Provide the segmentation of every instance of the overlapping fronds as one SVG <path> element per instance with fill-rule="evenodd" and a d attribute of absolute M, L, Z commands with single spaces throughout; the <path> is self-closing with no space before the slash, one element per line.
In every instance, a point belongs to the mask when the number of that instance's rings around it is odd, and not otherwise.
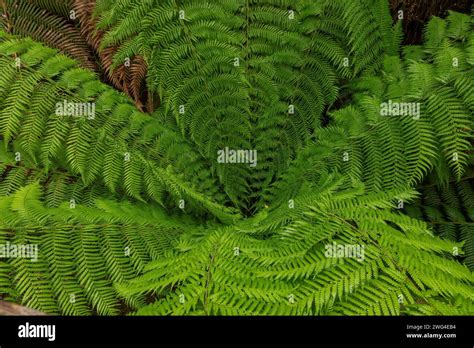
<path fill-rule="evenodd" d="M 246 215 L 260 209 L 266 204 L 259 193 L 268 188 L 276 177 L 288 168 L 289 161 L 313 135 L 314 129 L 321 124 L 320 120 L 325 107 L 333 103 L 338 95 L 337 80 L 355 75 L 366 69 L 373 71 L 379 66 L 384 52 L 392 52 L 394 44 L 382 43 L 381 37 L 393 36 L 388 4 L 382 1 L 377 2 L 380 13 L 371 13 L 369 3 L 351 0 L 350 5 L 344 3 L 296 1 L 204 1 L 188 0 L 157 3 L 153 1 L 97 1 L 98 27 L 106 32 L 101 43 L 103 49 L 119 46 L 114 58 L 115 64 L 121 64 L 126 58 L 141 55 L 149 62 L 160 62 L 149 66 L 148 77 L 149 86 L 160 94 L 165 114 L 170 114 L 184 133 L 194 141 L 202 154 L 215 163 L 216 152 L 224 148 L 257 150 L 260 164 L 254 168 L 217 165 L 215 169 L 227 193 L 235 203 L 243 205 Z"/>
<path fill-rule="evenodd" d="M 77 60 L 86 68 L 94 70 L 98 70 L 92 51 L 82 37 L 79 30 L 74 26 L 71 17 L 71 13 L 67 10 L 68 6 L 67 2 L 56 1 L 55 3 L 48 1 L 22 0 L 5 0 L 3 8 L 0 11 L 0 24 L 7 32 L 24 37 L 29 37 L 45 43 L 51 47 L 57 48 L 62 52 Z M 47 10 L 56 9 L 60 14 L 52 13 Z"/>
<path fill-rule="evenodd" d="M 420 196 L 413 204 L 405 206 L 406 213 L 412 217 L 426 221 L 433 230 L 436 235 L 451 240 L 463 243 L 464 254 L 462 255 L 464 262 L 472 272 L 474 269 L 474 207 L 473 180 L 474 176 L 473 163 L 473 158 L 471 155 L 470 160 L 470 165 L 462 179 L 460 181 L 452 180 L 447 183 L 441 182 L 434 176 L 428 177 L 419 188 Z"/>
<path fill-rule="evenodd" d="M 332 113 L 336 125 L 346 131 L 346 137 L 352 138 L 346 150 L 346 162 L 343 169 L 353 177 L 361 179 L 376 190 L 399 186 L 405 183 L 417 184 L 432 168 L 436 168 L 440 177 L 445 181 L 450 175 L 448 167 L 456 179 L 460 179 L 464 173 L 472 147 L 474 81 L 471 77 L 474 73 L 474 66 L 465 60 L 470 48 L 468 38 L 472 36 L 473 31 L 469 24 L 470 16 L 452 13 L 446 20 L 435 18 L 427 25 L 426 42 L 422 49 L 424 53 L 415 60 L 415 56 L 410 55 L 404 60 L 394 56 L 386 56 L 383 69 L 384 79 L 368 75 L 354 81 L 351 87 L 357 91 L 353 97 L 355 102 Z M 439 26 L 447 29 L 445 33 L 440 34 Z M 455 26 L 466 26 L 462 30 Z"/>
<path fill-rule="evenodd" d="M 100 48 L 104 33 L 96 28 L 97 19 L 93 15 L 95 5 L 95 1 L 90 1 L 74 0 L 72 3 L 72 8 L 77 17 L 82 35 L 90 46 L 98 56 L 102 67 L 105 72 L 107 80 L 111 82 L 114 86 L 131 96 L 135 103 L 136 107 L 143 111 L 153 112 L 155 108 L 159 103 L 159 97 L 149 92 L 145 82 L 147 71 L 147 64 L 141 55 L 132 55 L 125 57 L 123 61 L 114 66 L 113 61 L 117 48 L 113 46 L 102 50 Z"/>
<path fill-rule="evenodd" d="M 58 49 L 63 53 L 78 60 L 85 67 L 100 73 L 104 72 L 104 80 L 109 81 L 117 88 L 131 96 L 136 106 L 142 111 L 152 112 L 159 101 L 156 96 L 151 95 L 147 92 L 145 82 L 147 65 L 143 58 L 139 56 L 131 57 L 116 68 L 112 67 L 112 59 L 116 50 L 112 47 L 104 51 L 98 50 L 102 34 L 96 31 L 95 26 L 96 21 L 93 17 L 94 2 L 90 1 L 36 0 L 6 0 L 3 7 L 0 22 L 7 32 L 25 37 L 30 37 Z"/>
<path fill-rule="evenodd" d="M 258 233 L 247 233 L 238 227 L 208 231 L 205 236 L 187 234 L 180 239 L 174 251 L 159 260 L 147 264 L 144 275 L 128 283 L 120 284 L 117 289 L 127 298 L 152 291 L 163 299 L 138 309 L 137 314 L 152 315 L 185 314 L 245 315 L 394 315 L 427 311 L 438 314 L 473 313 L 472 273 L 455 260 L 451 253 L 457 248 L 462 252 L 459 244 L 434 237 L 426 224 L 389 210 L 396 207 L 396 201 L 391 201 L 391 197 L 413 198 L 413 192 L 396 191 L 365 195 L 363 189 L 344 190 L 334 193 L 337 188 L 334 184 L 319 193 L 306 192 L 304 197 L 295 199 L 295 207 L 285 207 L 285 221 L 281 222 L 271 237 L 264 238 Z M 275 224 L 274 212 L 269 212 L 267 217 L 256 223 L 257 230 L 269 223 Z M 349 246 L 356 248 L 350 256 L 341 251 L 338 246 Z M 438 307 L 437 302 L 444 302 L 451 307 Z"/>
<path fill-rule="evenodd" d="M 2 69 L 1 89 L 3 100 L 0 113 L 0 133 L 4 139 L 4 146 L 48 172 L 53 169 L 67 168 L 72 176 L 80 176 L 83 185 L 87 186 L 99 180 L 112 192 L 120 192 L 138 200 L 148 198 L 161 203 L 167 198 L 165 192 L 170 193 L 176 208 L 179 200 L 188 200 L 187 205 L 190 210 L 203 204 L 211 211 L 222 218 L 232 218 L 232 212 L 216 203 L 209 200 L 191 185 L 183 181 L 186 171 L 191 178 L 195 174 L 192 169 L 198 170 L 197 166 L 189 167 L 194 162 L 199 162 L 200 158 L 180 136 L 161 126 L 158 120 L 137 111 L 127 99 L 107 86 L 97 81 L 94 74 L 78 67 L 75 62 L 27 39 L 21 40 L 4 38 L 0 46 Z M 171 168 L 175 164 L 183 169 L 179 174 Z M 214 180 L 208 174 L 204 180 Z M 173 150 L 179 143 L 180 151 Z M 203 180 L 203 176 L 193 180 Z M 188 163 L 182 163 L 184 157 Z"/>
<path fill-rule="evenodd" d="M 104 0 L 88 1 L 26 0 L 19 7 L 11 0 L 4 2 L 0 43 L 0 245 L 38 245 L 38 261 L 22 258 L 0 258 L 0 296 L 54 314 L 237 315 L 454 315 L 474 313 L 471 168 L 474 95 L 474 23 L 472 15 L 451 12 L 445 19 L 434 17 L 426 26 L 424 43 L 420 46 L 401 47 L 402 20 L 393 21 L 387 0 L 230 0 Z M 86 41 L 100 67 L 99 74 L 80 66 L 81 58 L 70 53 Z M 101 73 L 126 96 L 98 80 Z M 83 39 L 69 48 L 72 32 Z M 70 10 L 76 17 L 73 23 L 67 16 Z"/>
<path fill-rule="evenodd" d="M 119 205 L 114 201 L 98 200 L 93 208 L 71 205 L 67 202 L 59 208 L 45 208 L 41 200 L 41 189 L 39 183 L 33 183 L 22 188 L 12 195 L 0 198 L 0 240 L 10 257 L 0 261 L 0 293 L 34 308 L 53 314 L 78 315 L 94 314 L 109 315 L 118 314 L 123 304 L 118 300 L 111 284 L 135 278 L 150 260 L 155 260 L 172 245 L 173 241 L 183 230 L 183 226 L 166 219 L 157 207 L 127 204 L 123 202 Z M 129 303 L 144 303 L 144 297 L 131 297 Z"/>

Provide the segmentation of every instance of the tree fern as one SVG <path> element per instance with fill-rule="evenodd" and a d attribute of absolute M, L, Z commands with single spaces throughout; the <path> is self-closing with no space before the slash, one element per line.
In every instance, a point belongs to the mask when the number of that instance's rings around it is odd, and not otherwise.
<path fill-rule="evenodd" d="M 62 3 L 59 1 L 54 2 L 29 0 L 25 1 L 8 0 L 2 12 L 2 19 L 1 24 L 10 33 L 43 41 L 51 46 L 59 49 L 63 52 L 80 61 L 84 67 L 95 70 L 97 69 L 92 52 L 80 34 L 79 30 L 70 22 L 70 11 L 66 1 Z M 51 13 L 47 10 L 55 10 L 60 13 Z"/>
<path fill-rule="evenodd" d="M 151 1 L 117 0 L 78 1 L 25 1 L 15 8 L 15 1 L 4 2 L 0 43 L 0 245 L 38 245 L 38 261 L 22 258 L 0 258 L 0 296 L 55 315 L 115 315 L 129 313 L 144 315 L 448 315 L 473 314 L 471 164 L 472 158 L 474 37 L 472 15 L 450 12 L 446 19 L 434 17 L 426 25 L 424 43 L 417 46 L 401 46 L 402 20 L 393 20 L 386 0 L 310 1 L 265 0 L 209 1 L 183 0 Z M 254 163 L 230 163 L 217 157 L 222 150 L 255 151 Z M 68 112 L 69 105 L 93 107 L 84 113 Z M 85 64 L 87 50 L 100 69 Z M 400 112 L 401 104 L 415 107 Z M 77 19 L 67 18 L 72 10 Z"/>
<path fill-rule="evenodd" d="M 161 61 L 157 67 L 149 66 L 149 86 L 159 93 L 164 105 L 164 112 L 173 114 L 179 127 L 195 142 L 202 154 L 215 163 L 216 151 L 225 147 L 237 149 L 256 149 L 262 161 L 269 164 L 250 171 L 245 168 L 234 168 L 230 173 L 221 165 L 217 169 L 221 181 L 232 200 L 245 203 L 247 210 L 261 209 L 264 203 L 253 192 L 260 192 L 272 183 L 269 178 L 287 169 L 288 161 L 309 138 L 314 128 L 318 126 L 323 109 L 337 98 L 336 79 L 356 73 L 373 64 L 372 70 L 380 63 L 380 53 L 384 51 L 384 46 L 378 46 L 378 52 L 350 39 L 367 37 L 372 29 L 374 42 L 379 34 L 376 24 L 360 24 L 360 19 L 369 21 L 372 16 L 366 5 L 353 0 L 351 6 L 333 6 L 329 3 L 311 4 L 305 1 L 297 2 L 266 1 L 262 2 L 204 2 L 200 1 L 168 2 L 158 5 L 151 1 L 137 3 L 132 1 L 122 2 L 98 1 L 99 28 L 107 31 L 102 42 L 102 47 L 121 45 L 115 57 L 115 63 L 119 64 L 129 57 L 140 54 L 148 61 Z M 341 26 L 342 34 L 334 31 L 334 26 Z M 211 110 L 215 117 L 204 120 Z M 351 17 L 350 13 L 361 13 L 361 17 Z M 387 3 L 379 6 L 388 13 Z M 349 23 L 349 28 L 345 28 L 343 20 Z M 189 92 L 199 91 L 188 98 Z M 229 134 L 224 130 L 234 130 Z"/>
<path fill-rule="evenodd" d="M 455 261 L 445 259 L 458 244 L 434 238 L 426 224 L 389 211 L 391 196 L 413 197 L 413 192 L 396 192 L 367 195 L 360 189 L 333 193 L 329 191 L 318 193 L 302 201 L 296 199 L 297 210 L 286 209 L 285 217 L 291 220 L 280 225 L 271 238 L 262 240 L 257 233 L 236 233 L 235 229 L 224 228 L 199 236 L 184 235 L 174 251 L 161 260 L 151 263 L 146 267 L 145 274 L 129 283 L 119 285 L 118 290 L 126 297 L 153 291 L 164 298 L 138 310 L 137 314 L 217 314 L 221 315 L 320 314 L 363 314 L 398 315 L 403 312 L 413 313 L 420 300 L 427 309 L 440 298 L 456 306 L 456 311 L 468 313 L 472 310 L 472 274 Z M 325 256 L 325 246 L 333 243 L 362 245 L 365 249 L 363 260 L 330 258 Z M 269 212 L 268 217 L 257 224 L 257 229 L 274 220 L 273 212 Z M 449 314 L 436 306 L 432 305 L 438 314 Z M 468 306 L 464 309 L 460 308 L 462 303 Z M 452 273 L 445 272 L 448 267 Z M 169 294 L 170 288 L 176 289 Z"/>
<path fill-rule="evenodd" d="M 80 175 L 84 185 L 88 185 L 100 175 L 104 179 L 103 183 L 113 191 L 118 182 L 123 182 L 123 192 L 134 198 L 141 198 L 142 186 L 157 201 L 155 186 L 166 186 L 176 199 L 187 198 L 200 200 L 218 215 L 225 216 L 226 208 L 220 208 L 217 203 L 205 201 L 203 195 L 187 185 L 179 177 L 172 173 L 169 162 L 166 168 L 154 167 L 152 163 L 160 160 L 156 153 L 157 148 L 145 150 L 155 152 L 155 160 L 146 157 L 139 152 L 143 145 L 152 142 L 156 133 L 144 134 L 152 138 L 140 138 L 140 134 L 145 127 L 150 128 L 150 123 L 158 124 L 157 120 L 136 111 L 124 97 L 96 81 L 94 74 L 73 66 L 73 62 L 64 57 L 58 62 L 56 56 L 51 57 L 54 51 L 50 51 L 50 57 L 45 56 L 40 60 L 30 52 L 36 44 L 28 40 L 5 41 L 3 47 L 5 54 L 17 53 L 29 78 L 23 78 L 23 69 L 17 70 L 16 74 L 20 77 L 10 91 L 11 95 L 3 106 L 0 123 L 6 146 L 10 143 L 13 137 L 18 138 L 21 153 L 25 152 L 43 165 L 47 171 L 53 166 L 68 166 L 74 175 Z M 39 113 L 36 108 L 29 111 L 43 116 L 43 127 L 34 127 L 36 143 L 31 142 L 31 133 L 28 128 L 24 133 L 20 128 L 23 114 L 28 106 L 27 101 L 44 83 L 37 85 L 43 78 L 57 88 L 57 92 L 47 94 L 48 104 L 32 104 L 33 107 L 42 108 L 43 112 Z M 57 102 L 61 103 L 60 93 L 71 96 L 71 101 L 82 102 L 95 98 L 97 106 L 93 120 L 94 124 L 85 121 L 85 117 L 76 119 L 56 115 L 55 108 Z M 30 150 L 33 146 L 36 150 L 21 151 L 21 139 L 26 133 L 30 134 L 27 144 Z M 146 177 L 153 181 L 146 186 L 140 173 L 142 170 L 149 171 Z M 30 59 L 38 70 L 26 66 Z M 105 111 L 114 110 L 111 117 L 105 117 Z M 95 133 L 97 141 L 93 141 L 90 136 Z M 100 172 L 101 162 L 105 168 L 105 172 Z M 61 149 L 65 149 L 65 157 L 60 154 Z M 90 161 L 97 162 L 94 166 L 89 166 Z M 9 64 L 15 64 L 15 60 L 9 60 Z M 60 71 L 61 65 L 68 70 Z M 54 66 L 50 65 L 51 59 L 55 62 Z M 71 94 L 75 92 L 79 93 L 77 97 Z M 131 124 L 128 128 L 123 129 L 127 124 Z M 105 156 L 105 152 L 112 155 Z"/>
<path fill-rule="evenodd" d="M 437 178 L 432 176 L 427 178 L 423 184 L 419 188 L 421 196 L 414 203 L 407 206 L 406 211 L 408 215 L 427 221 L 437 235 L 447 239 L 464 243 L 463 248 L 465 252 L 462 256 L 466 264 L 472 272 L 473 266 L 473 258 L 474 252 L 473 248 L 474 234 L 473 228 L 472 193 L 472 155 L 470 158 L 470 164 L 463 178 L 459 181 L 452 180 L 447 183 L 440 182 Z"/>
<path fill-rule="evenodd" d="M 2 292 L 21 298 L 23 303 L 50 313 L 63 313 L 69 315 L 81 315 L 95 313 L 109 315 L 118 313 L 120 303 L 112 287 L 113 283 L 131 279 L 141 271 L 146 263 L 159 257 L 163 251 L 169 248 L 175 238 L 185 229 L 191 229 L 170 220 L 166 222 L 165 216 L 149 206 L 140 207 L 103 200 L 97 202 L 93 209 L 80 206 L 72 206 L 67 203 L 58 208 L 45 208 L 41 200 L 41 188 L 37 182 L 19 189 L 15 194 L 1 198 L 2 215 L 0 225 L 2 232 L 2 243 L 7 241 L 18 244 L 38 244 L 39 255 L 37 262 L 27 259 L 13 259 L 6 264 L 11 265 L 8 272 L 2 273 L 1 284 L 12 284 Z M 143 298 L 133 297 L 129 302 L 137 304 L 143 302 Z M 157 225 L 158 220 L 164 221 Z"/>

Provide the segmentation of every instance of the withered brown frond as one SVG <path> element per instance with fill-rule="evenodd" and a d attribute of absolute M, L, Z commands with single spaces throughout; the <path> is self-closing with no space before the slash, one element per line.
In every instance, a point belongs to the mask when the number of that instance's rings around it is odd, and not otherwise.
<path fill-rule="evenodd" d="M 30 37 L 38 41 L 42 41 L 79 61 L 83 67 L 96 71 L 98 70 L 93 53 L 75 26 L 72 18 L 66 18 L 48 11 L 35 5 L 33 1 L 26 1 L 8 0 L 3 2 L 3 8 L 4 14 L 0 20 L 10 33 L 25 37 Z"/>
<path fill-rule="evenodd" d="M 130 64 L 122 64 L 114 68 L 113 61 L 114 56 L 118 47 L 108 47 L 104 49 L 100 49 L 100 44 L 104 34 L 103 31 L 96 29 L 96 19 L 93 15 L 95 4 L 95 0 L 86 1 L 80 0 L 73 0 L 73 8 L 79 21 L 82 35 L 98 56 L 106 79 L 117 88 L 123 91 L 133 99 L 136 107 L 142 111 L 152 112 L 154 109 L 153 102 L 148 101 L 148 94 L 145 83 L 147 72 L 147 66 L 145 60 L 141 56 L 130 57 Z"/>

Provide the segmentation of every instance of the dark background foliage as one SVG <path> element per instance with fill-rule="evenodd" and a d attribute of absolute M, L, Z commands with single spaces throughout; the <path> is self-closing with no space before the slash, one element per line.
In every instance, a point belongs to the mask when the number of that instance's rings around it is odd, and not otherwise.
<path fill-rule="evenodd" d="M 473 3 L 472 0 L 391 0 L 390 2 L 393 15 L 395 19 L 399 10 L 403 10 L 405 19 L 404 24 L 405 39 L 404 44 L 421 44 L 424 25 L 432 16 L 444 17 L 447 13 L 448 10 L 468 13 Z"/>

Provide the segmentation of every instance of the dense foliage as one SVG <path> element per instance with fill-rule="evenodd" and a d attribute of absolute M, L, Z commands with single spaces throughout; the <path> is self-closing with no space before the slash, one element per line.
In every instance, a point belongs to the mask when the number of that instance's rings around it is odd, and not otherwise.
<path fill-rule="evenodd" d="M 40 253 L 36 262 L 23 258 L 0 259 L 0 297 L 54 314 L 231 315 L 328 315 L 473 314 L 474 224 L 472 129 L 474 104 L 474 16 L 451 11 L 445 19 L 434 17 L 426 24 L 423 45 L 401 46 L 403 14 L 394 23 L 387 0 L 113 0 L 84 1 L 38 0 L 3 0 L 0 39 L 0 244 L 38 244 Z M 221 162 L 219 155 L 225 148 L 255 153 L 254 163 Z M 332 245 L 356 246 L 364 252 L 356 257 L 327 254 Z M 68 103 L 93 106 L 85 116 L 65 113 Z"/>

